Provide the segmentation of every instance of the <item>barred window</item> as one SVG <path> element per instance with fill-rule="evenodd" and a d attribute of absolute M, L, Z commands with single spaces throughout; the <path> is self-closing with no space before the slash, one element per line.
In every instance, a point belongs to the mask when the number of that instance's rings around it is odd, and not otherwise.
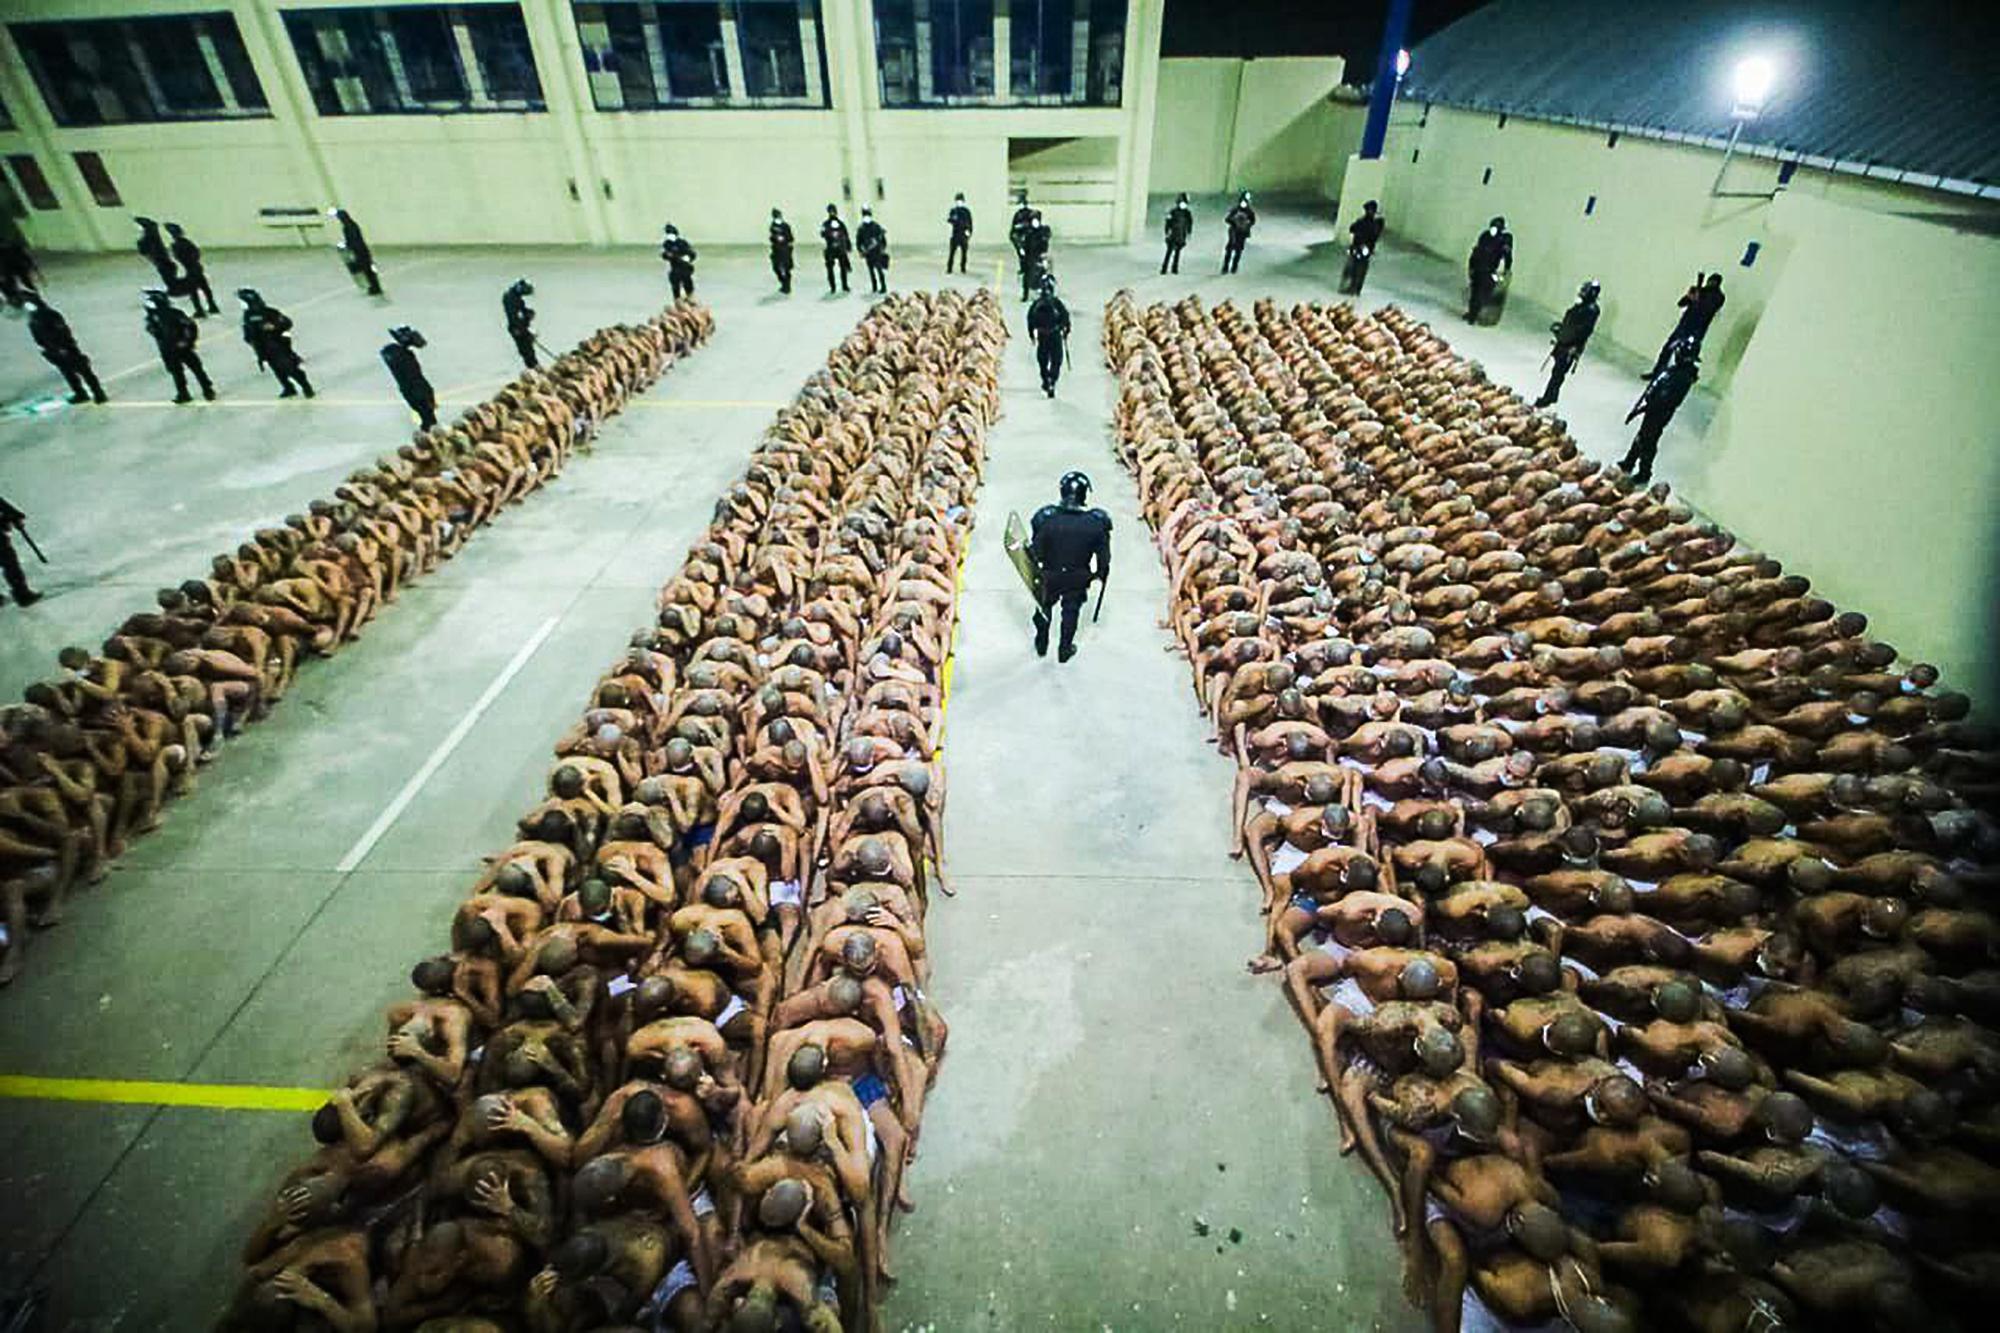
<path fill-rule="evenodd" d="M 573 0 L 572 9 L 594 105 L 601 111 L 701 108 L 825 107 L 828 103 L 818 0 Z"/>
<path fill-rule="evenodd" d="M 516 4 L 460 4 L 456 5 L 411 5 L 289 11 L 283 17 L 318 112 L 324 116 L 542 111 L 546 106 L 522 14 Z"/>
<path fill-rule="evenodd" d="M 124 20 L 69 21 L 15 24 L 11 30 L 54 121 L 64 127 L 269 116 L 268 102 L 248 58 L 235 19 L 227 12 Z"/>
<path fill-rule="evenodd" d="M 972 105 L 1116 105 L 1121 97 L 1126 0 L 874 0 L 875 37 L 882 104 L 889 107 Z"/>

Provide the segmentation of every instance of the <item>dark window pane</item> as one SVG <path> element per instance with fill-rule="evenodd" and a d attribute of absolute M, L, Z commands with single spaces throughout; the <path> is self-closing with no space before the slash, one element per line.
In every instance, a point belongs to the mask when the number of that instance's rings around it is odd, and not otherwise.
<path fill-rule="evenodd" d="M 35 209 L 44 211 L 59 210 L 60 204 L 37 160 L 31 154 L 13 154 L 8 156 L 7 160 L 22 191 Z"/>
<path fill-rule="evenodd" d="M 495 102 L 517 106 L 529 105 L 539 109 L 543 104 L 541 88 L 521 10 L 513 6 L 465 6 L 458 11 L 469 34 L 487 94 Z"/>
<path fill-rule="evenodd" d="M 807 90 L 804 49 L 801 38 L 800 7 L 794 0 L 740 0 L 736 11 L 746 92 L 752 97 L 804 97 Z"/>
<path fill-rule="evenodd" d="M 257 78 L 234 19 L 219 17 L 211 22 L 208 29 L 231 91 L 240 107 L 258 110 L 268 110 L 268 101 Z"/>
<path fill-rule="evenodd" d="M 915 7 L 914 0 L 876 0 L 873 6 L 881 101 L 886 106 L 905 106 L 918 104 L 921 100 L 917 58 Z"/>
<path fill-rule="evenodd" d="M 96 203 L 102 207 L 122 207 L 122 200 L 116 187 L 97 152 L 77 151 L 72 156 Z"/>
<path fill-rule="evenodd" d="M 132 19 L 127 26 L 135 42 L 137 58 L 142 60 L 163 103 L 178 110 L 219 111 L 224 103 L 201 50 L 194 22 L 177 18 Z"/>
<path fill-rule="evenodd" d="M 1016 99 L 1065 98 L 1071 92 L 1073 48 L 1072 22 L 1076 5 L 1075 0 L 1014 0 L 1011 10 L 1011 95 Z"/>
<path fill-rule="evenodd" d="M 544 102 L 521 11 L 515 3 L 399 6 L 286 12 L 284 20 L 318 111 L 324 115 L 436 113 L 494 110 L 542 110 Z"/>
<path fill-rule="evenodd" d="M 1127 0 L 1090 0 L 1090 30 L 1089 81 L 1086 100 L 1093 104 L 1114 106 L 1122 100 L 1122 68 Z"/>
<path fill-rule="evenodd" d="M 993 8 L 991 0 L 930 0 L 933 91 L 937 98 L 954 99 L 990 97 L 994 94 Z"/>
<path fill-rule="evenodd" d="M 729 89 L 720 20 L 720 4 L 700 0 L 676 0 L 658 5 L 662 41 L 665 49 L 670 92 L 675 99 L 727 97 Z"/>
<path fill-rule="evenodd" d="M 455 42 L 443 9 L 429 7 L 394 7 L 377 11 L 386 30 L 392 64 L 398 57 L 413 100 L 418 104 L 466 102 L 468 94 L 459 66 Z"/>
<path fill-rule="evenodd" d="M 250 66 L 234 18 L 226 13 L 155 18 L 16 25 L 12 32 L 55 120 L 64 127 L 267 114 L 267 102 Z M 227 97 L 216 79 L 219 65 L 230 87 Z"/>

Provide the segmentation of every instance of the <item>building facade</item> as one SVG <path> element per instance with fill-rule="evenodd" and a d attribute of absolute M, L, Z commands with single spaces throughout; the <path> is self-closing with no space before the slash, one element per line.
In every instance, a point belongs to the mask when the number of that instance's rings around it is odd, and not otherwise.
<path fill-rule="evenodd" d="M 808 238 L 828 202 L 850 215 L 869 205 L 894 235 L 937 230 L 955 192 L 965 192 L 987 240 L 1004 232 L 1013 189 L 1027 187 L 1065 239 L 1130 239 L 1144 223 L 1163 0 L 516 0 L 460 4 L 291 0 L 14 0 L 0 24 L 0 204 L 42 250 L 104 250 L 129 246 L 134 214 L 177 219 L 207 245 L 295 244 L 322 236 L 311 215 L 338 202 L 364 221 L 377 244 L 627 244 L 652 242 L 669 219 L 699 243 L 755 242 L 775 206 Z"/>

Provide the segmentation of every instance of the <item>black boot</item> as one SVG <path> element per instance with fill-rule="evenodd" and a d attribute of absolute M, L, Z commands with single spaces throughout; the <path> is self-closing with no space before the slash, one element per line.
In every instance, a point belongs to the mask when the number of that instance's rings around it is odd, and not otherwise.
<path fill-rule="evenodd" d="M 1043 613 L 1038 611 L 1033 618 L 1033 622 L 1035 630 L 1034 644 L 1037 655 L 1043 657 L 1047 655 L 1050 624 L 1048 617 Z"/>
<path fill-rule="evenodd" d="M 1066 663 L 1076 655 L 1077 649 L 1075 643 L 1065 643 L 1059 645 L 1057 654 L 1059 663 Z"/>

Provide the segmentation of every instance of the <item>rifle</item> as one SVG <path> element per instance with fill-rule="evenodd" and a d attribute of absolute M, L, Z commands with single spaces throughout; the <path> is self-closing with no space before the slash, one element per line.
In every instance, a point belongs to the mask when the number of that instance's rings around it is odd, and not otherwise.
<path fill-rule="evenodd" d="M 49 563 L 46 556 L 27 529 L 24 514 L 0 500 L 0 533 L 8 527 L 16 529 L 40 562 L 45 565 Z"/>

